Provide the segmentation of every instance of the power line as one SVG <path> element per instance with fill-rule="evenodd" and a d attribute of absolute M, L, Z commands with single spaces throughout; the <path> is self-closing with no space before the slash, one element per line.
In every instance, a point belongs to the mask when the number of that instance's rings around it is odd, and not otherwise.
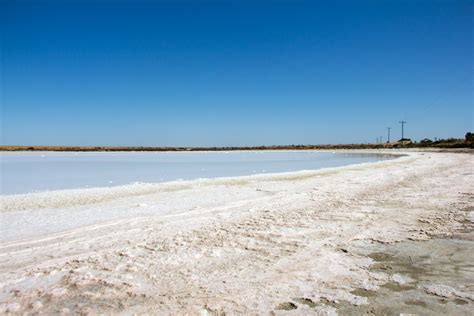
<path fill-rule="evenodd" d="M 404 139 L 404 124 L 408 123 L 407 122 L 403 120 L 398 122 L 401 124 L 401 129 L 402 135 L 401 139 Z"/>
<path fill-rule="evenodd" d="M 449 88 L 443 92 L 441 92 L 428 104 L 424 107 L 423 107 L 422 111 L 425 112 L 429 109 L 437 105 L 444 104 L 443 99 L 449 98 L 449 97 L 453 96 L 456 91 L 456 89 L 463 88 L 467 84 L 472 82 L 473 73 L 472 72 L 465 76 L 460 79 L 462 80 L 459 80 Z"/>

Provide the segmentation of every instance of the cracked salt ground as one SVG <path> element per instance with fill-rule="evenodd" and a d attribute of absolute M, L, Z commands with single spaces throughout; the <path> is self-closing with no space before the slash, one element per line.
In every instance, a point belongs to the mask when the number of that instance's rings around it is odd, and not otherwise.
<path fill-rule="evenodd" d="M 354 306 L 344 303 L 338 306 L 339 314 L 380 314 L 393 315 L 406 314 L 429 315 L 471 315 L 474 308 L 474 256 L 472 252 L 474 248 L 474 242 L 470 240 L 454 239 L 442 239 L 436 238 L 426 241 L 408 241 L 392 244 L 383 244 L 361 241 L 352 245 L 350 251 L 357 255 L 368 256 L 374 260 L 369 270 L 380 274 L 387 281 L 377 291 L 357 292 L 357 294 L 368 298 L 368 304 L 364 306 Z"/>
<path fill-rule="evenodd" d="M 0 312 L 13 314 L 36 313 L 132 314 L 137 313 L 162 314 L 250 313 L 259 314 L 345 314 L 363 310 L 378 312 L 383 310 L 380 304 L 403 300 L 406 311 L 460 313 L 472 309 L 472 271 L 469 265 L 471 243 L 455 248 L 446 237 L 469 234 L 467 209 L 473 205 L 473 175 L 465 173 L 472 168 L 472 156 L 468 154 L 436 153 L 408 153 L 408 156 L 393 160 L 311 172 L 209 181 L 204 184 L 184 183 L 177 187 L 154 188 L 140 195 L 108 200 L 93 200 L 84 205 L 49 206 L 45 209 L 27 209 L 3 211 L 2 217 L 18 224 L 40 217 L 44 225 L 32 234 L 25 234 L 21 228 L 0 246 Z M 417 266 L 411 268 L 402 258 L 419 262 L 429 249 L 437 249 L 438 240 L 442 240 L 438 257 L 453 260 L 446 262 L 432 261 L 434 276 Z M 57 219 L 80 218 L 84 215 L 115 218 L 110 221 L 100 221 L 66 230 L 57 224 Z M 116 218 L 116 213 L 141 205 L 148 213 L 123 219 Z M 417 292 L 413 298 L 405 299 L 402 293 Z M 439 308 L 427 297 L 436 299 L 445 309 Z M 49 223 L 56 223 L 52 230 L 42 229 Z M 451 254 L 443 254 L 449 249 L 458 251 Z M 458 270 L 456 279 L 449 275 Z M 56 192 L 55 204 L 61 195 Z"/>

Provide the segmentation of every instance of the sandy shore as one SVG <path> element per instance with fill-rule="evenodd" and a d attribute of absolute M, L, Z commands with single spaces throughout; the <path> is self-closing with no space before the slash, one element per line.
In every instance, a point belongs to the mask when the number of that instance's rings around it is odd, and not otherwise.
<path fill-rule="evenodd" d="M 387 311 L 391 313 L 468 314 L 474 309 L 474 281 L 473 254 L 474 188 L 473 155 L 468 153 L 411 152 L 398 159 L 317 171 L 148 185 L 142 184 L 113 188 L 72 190 L 1 197 L 0 292 L 0 313 L 68 313 L 231 314 L 345 314 Z M 431 275 L 420 267 L 433 264 Z M 451 267 L 459 265 L 460 269 L 434 269 L 442 266 Z M 436 262 L 444 253 L 447 262 Z M 455 253 L 452 242 L 461 247 Z M 438 249 L 434 258 L 430 249 Z"/>

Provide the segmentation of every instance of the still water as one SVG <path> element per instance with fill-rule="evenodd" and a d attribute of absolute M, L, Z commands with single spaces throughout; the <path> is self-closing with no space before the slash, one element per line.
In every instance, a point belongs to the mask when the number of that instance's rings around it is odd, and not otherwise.
<path fill-rule="evenodd" d="M 122 185 L 137 182 L 152 183 L 203 178 L 230 177 L 267 173 L 275 173 L 336 167 L 359 163 L 372 162 L 393 158 L 389 156 L 362 154 L 336 153 L 311 151 L 233 151 L 231 152 L 126 152 L 58 153 L 52 152 L 40 153 L 34 152 L 12 153 L 0 153 L 0 193 L 4 195 L 63 189 L 112 186 Z"/>

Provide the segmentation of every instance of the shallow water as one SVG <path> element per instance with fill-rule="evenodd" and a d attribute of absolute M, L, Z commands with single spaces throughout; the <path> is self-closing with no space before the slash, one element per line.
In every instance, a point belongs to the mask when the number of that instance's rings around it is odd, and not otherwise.
<path fill-rule="evenodd" d="M 31 152 L 15 153 L 0 153 L 0 193 L 4 195 L 50 190 L 123 185 L 136 182 L 155 183 L 179 180 L 189 180 L 201 178 L 231 177 L 267 173 L 274 173 L 305 170 L 314 170 L 322 168 L 343 166 L 353 164 L 378 161 L 393 158 L 389 156 L 362 154 L 336 153 L 310 151 L 242 151 L 238 152 L 105 152 L 83 153 L 36 153 Z"/>

